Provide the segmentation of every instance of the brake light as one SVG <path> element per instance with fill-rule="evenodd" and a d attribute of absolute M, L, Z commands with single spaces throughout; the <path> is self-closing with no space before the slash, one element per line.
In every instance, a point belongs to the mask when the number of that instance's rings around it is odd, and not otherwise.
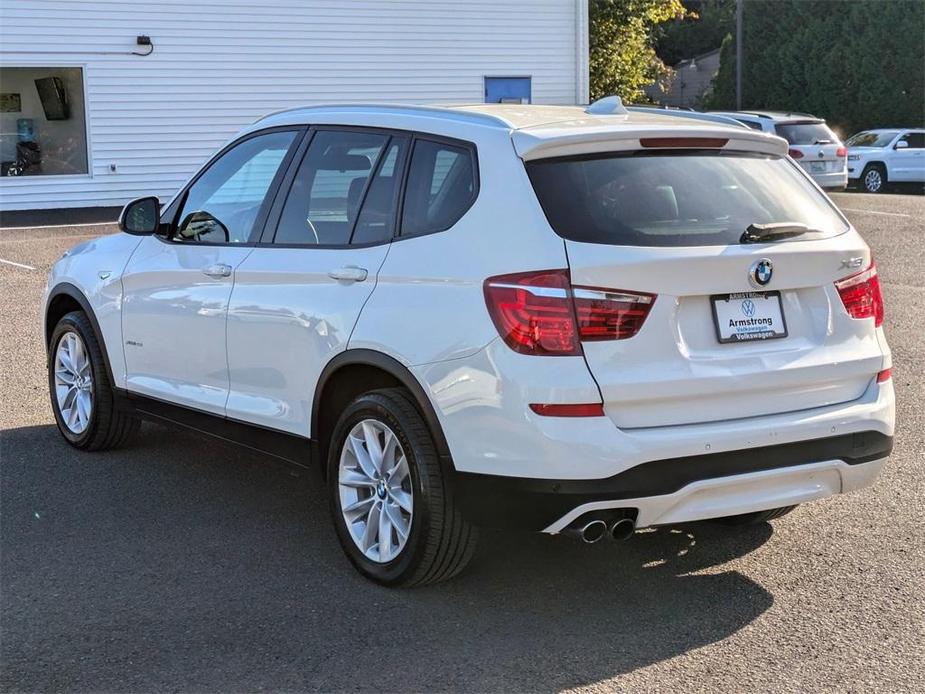
<path fill-rule="evenodd" d="M 718 149 L 724 147 L 729 140 L 725 138 L 686 137 L 655 137 L 651 138 L 640 138 L 640 145 L 645 148 L 679 148 Z"/>
<path fill-rule="evenodd" d="M 848 150 L 846 147 L 842 146 L 838 148 L 836 152 L 836 156 L 840 158 L 846 158 L 848 155 Z"/>
<path fill-rule="evenodd" d="M 484 282 L 484 293 L 488 310 L 499 333 L 509 347 L 517 352 L 525 354 L 553 356 L 573 356 L 581 354 L 576 325 L 574 310 L 570 296 L 569 278 L 567 270 L 549 270 L 498 276 L 490 278 Z"/>
<path fill-rule="evenodd" d="M 511 274 L 492 277 L 484 282 L 484 293 L 488 311 L 501 337 L 517 353 L 550 356 L 576 356 L 582 354 L 580 341 L 620 340 L 631 337 L 639 332 L 656 298 L 653 294 L 589 287 L 571 287 L 568 270 L 560 269 Z"/>
<path fill-rule="evenodd" d="M 874 318 L 875 326 L 878 327 L 882 325 L 884 316 L 884 305 L 876 265 L 872 262 L 867 269 L 836 282 L 835 286 L 846 309 L 851 317 L 857 319 Z"/>
<path fill-rule="evenodd" d="M 584 341 L 596 341 L 625 339 L 633 336 L 639 332 L 650 311 L 656 297 L 650 294 L 584 287 L 573 287 L 573 294 L 578 318 L 580 339 Z"/>
<path fill-rule="evenodd" d="M 804 156 L 802 151 L 797 149 L 789 149 L 788 152 L 789 156 L 794 159 L 800 159 Z"/>

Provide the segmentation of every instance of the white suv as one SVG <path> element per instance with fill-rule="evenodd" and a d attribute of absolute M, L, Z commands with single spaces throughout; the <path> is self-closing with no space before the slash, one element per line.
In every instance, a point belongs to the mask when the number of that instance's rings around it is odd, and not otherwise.
<path fill-rule="evenodd" d="M 749 112 L 710 112 L 730 117 L 753 129 L 777 135 L 784 138 L 790 144 L 789 153 L 823 189 L 835 191 L 845 190 L 848 183 L 848 172 L 846 164 L 848 151 L 824 120 L 808 114 L 770 111 L 753 111 Z"/>
<path fill-rule="evenodd" d="M 848 173 L 850 182 L 861 187 L 865 191 L 871 193 L 885 192 L 888 183 L 925 183 L 925 130 L 895 128 L 863 131 L 852 136 L 846 143 L 848 150 Z"/>
<path fill-rule="evenodd" d="M 386 585 L 414 585 L 446 579 L 462 569 L 472 554 L 478 525 L 508 526 L 593 540 L 628 536 L 634 528 L 722 517 L 732 523 L 766 521 L 801 503 L 870 485 L 890 452 L 894 427 L 894 398 L 878 277 L 868 247 L 846 219 L 789 158 L 784 140 L 754 131 L 655 113 L 627 113 L 617 104 L 610 108 L 481 105 L 447 108 L 372 106 L 313 107 L 279 113 L 258 121 L 218 153 L 163 210 L 155 197 L 130 202 L 119 219 L 123 233 L 87 241 L 70 250 L 51 270 L 43 315 L 52 406 L 61 434 L 76 448 L 95 451 L 122 443 L 145 417 L 167 420 L 324 472 L 337 533 L 348 557 L 363 574 Z"/>

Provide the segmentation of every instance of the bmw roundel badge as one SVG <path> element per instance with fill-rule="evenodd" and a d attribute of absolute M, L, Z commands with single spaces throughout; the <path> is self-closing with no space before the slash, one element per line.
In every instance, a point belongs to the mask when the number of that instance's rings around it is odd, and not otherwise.
<path fill-rule="evenodd" d="M 760 288 L 766 286 L 771 280 L 773 273 L 773 266 L 772 261 L 766 258 L 762 258 L 754 263 L 749 270 L 749 281 L 755 286 Z"/>

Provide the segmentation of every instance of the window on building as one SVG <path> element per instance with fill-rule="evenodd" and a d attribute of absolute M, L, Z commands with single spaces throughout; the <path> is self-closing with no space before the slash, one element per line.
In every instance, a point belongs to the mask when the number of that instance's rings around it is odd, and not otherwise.
<path fill-rule="evenodd" d="M 75 67 L 0 67 L 0 175 L 9 176 L 88 174 L 87 134 L 84 103 L 83 70 Z"/>

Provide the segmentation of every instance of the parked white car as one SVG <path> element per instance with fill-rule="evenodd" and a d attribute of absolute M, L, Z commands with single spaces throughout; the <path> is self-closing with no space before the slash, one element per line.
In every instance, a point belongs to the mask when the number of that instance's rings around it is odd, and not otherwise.
<path fill-rule="evenodd" d="M 872 484 L 893 447 L 894 397 L 878 276 L 866 243 L 790 157 L 785 140 L 744 128 L 656 113 L 628 113 L 615 101 L 589 108 L 497 105 L 444 108 L 381 106 L 311 107 L 274 114 L 250 126 L 217 154 L 163 210 L 153 196 L 127 204 L 119 222 L 123 232 L 74 246 L 51 270 L 43 309 L 51 401 L 59 431 L 76 449 L 102 450 L 125 442 L 143 417 L 169 421 L 324 471 L 336 532 L 348 557 L 363 575 L 386 585 L 415 585 L 446 579 L 460 571 L 472 555 L 478 525 L 498 525 L 579 537 L 586 542 L 625 537 L 640 527 L 723 517 L 729 523 L 765 522 L 800 504 Z"/>
<path fill-rule="evenodd" d="M 848 151 L 836 135 L 826 124 L 825 120 L 806 114 L 770 111 L 752 111 L 750 112 L 710 112 L 720 115 L 731 117 L 753 129 L 781 136 L 789 142 L 789 155 L 800 164 L 822 188 L 833 191 L 840 191 L 845 189 L 848 183 L 847 158 Z"/>
<path fill-rule="evenodd" d="M 883 192 L 889 182 L 898 183 L 925 183 L 925 129 L 907 129 L 895 128 L 863 131 L 852 136 L 846 143 L 848 150 L 848 169 L 849 183 L 860 186 L 865 192 L 876 193 Z"/>

